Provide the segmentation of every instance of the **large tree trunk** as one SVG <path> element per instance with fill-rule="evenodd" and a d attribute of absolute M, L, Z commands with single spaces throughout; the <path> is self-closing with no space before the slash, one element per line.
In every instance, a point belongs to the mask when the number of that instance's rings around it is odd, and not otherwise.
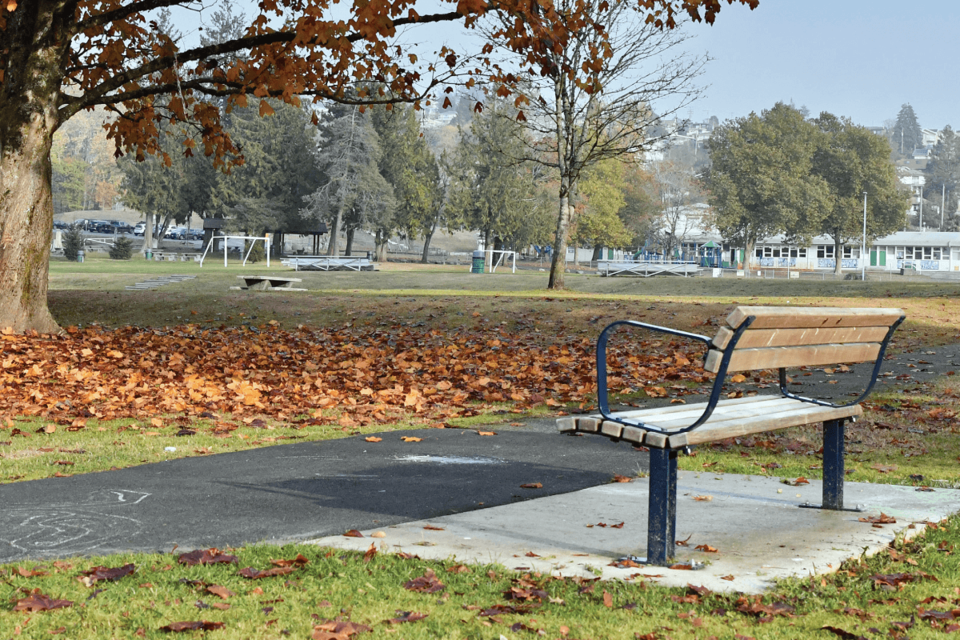
<path fill-rule="evenodd" d="M 331 256 L 338 256 L 338 241 L 343 215 L 343 206 L 337 209 L 337 214 L 333 222 L 330 231 L 329 242 L 326 255 Z"/>
<path fill-rule="evenodd" d="M 382 230 L 378 229 L 375 234 L 375 250 L 376 260 L 379 262 L 387 262 L 387 252 L 389 236 Z"/>
<path fill-rule="evenodd" d="M 9 328 L 17 332 L 33 330 L 43 333 L 57 333 L 60 329 L 47 308 L 49 260 L 53 214 L 51 180 L 52 168 L 50 154 L 53 134 L 59 125 L 58 106 L 61 70 L 69 38 L 64 32 L 66 25 L 62 1 L 33 0 L 20 3 L 19 10 L 7 14 L 6 28 L 0 32 L 0 48 L 6 64 L 0 95 L 0 328 Z"/>
<path fill-rule="evenodd" d="M 558 216 L 548 285 L 548 289 L 564 289 L 564 271 L 566 259 L 566 237 L 570 219 L 570 209 L 567 197 L 563 195 L 560 199 Z"/>
<path fill-rule="evenodd" d="M 439 211 L 438 214 L 434 217 L 430 228 L 425 232 L 423 248 L 421 259 L 421 263 L 425 264 L 428 263 L 429 249 L 432 238 L 438 225 L 439 217 Z"/>
<path fill-rule="evenodd" d="M 836 276 L 842 276 L 842 243 L 840 239 L 841 236 L 839 234 L 835 237 L 834 244 L 835 268 L 834 272 Z"/>
<path fill-rule="evenodd" d="M 346 242 L 345 251 L 344 255 L 348 256 L 352 256 L 352 251 L 354 240 L 355 232 L 356 228 L 349 228 L 346 233 Z"/>
<path fill-rule="evenodd" d="M 153 233 L 155 221 L 154 220 L 154 213 L 146 213 L 146 225 L 144 229 L 144 237 L 143 246 L 141 250 L 141 253 L 152 252 L 153 248 Z"/>

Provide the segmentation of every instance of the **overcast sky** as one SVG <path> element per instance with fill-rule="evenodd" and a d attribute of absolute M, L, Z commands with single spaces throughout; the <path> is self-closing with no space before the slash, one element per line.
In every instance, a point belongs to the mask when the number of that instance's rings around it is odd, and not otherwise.
<path fill-rule="evenodd" d="M 762 0 L 754 12 L 741 5 L 728 6 L 725 2 L 715 25 L 693 24 L 688 31 L 695 36 L 690 52 L 707 53 L 713 58 L 702 79 L 708 87 L 705 97 L 683 116 L 699 121 L 715 114 L 721 121 L 770 108 L 779 100 L 808 108 L 813 116 L 824 110 L 866 126 L 882 126 L 886 120 L 894 120 L 904 102 L 912 105 L 922 127 L 940 129 L 946 124 L 960 128 L 960 83 L 956 82 L 958 45 L 955 31 L 960 22 L 960 0 Z M 452 37 L 449 25 L 438 31 L 424 33 L 419 27 L 404 38 L 421 37 L 429 39 L 450 39 L 454 45 L 463 44 L 462 31 Z M 197 15 L 193 13 L 176 20 L 186 35 L 196 32 Z M 248 17 L 253 13 L 254 0 L 237 0 L 236 5 L 247 8 Z"/>
<path fill-rule="evenodd" d="M 902 105 L 910 102 L 922 127 L 939 129 L 948 123 L 956 129 L 960 123 L 960 84 L 956 81 L 958 44 L 955 30 L 960 23 L 960 0 L 762 0 L 754 12 L 743 6 L 724 6 L 714 26 L 695 25 L 689 30 L 696 35 L 695 49 L 708 52 L 714 59 L 703 76 L 708 86 L 707 95 L 688 117 L 699 120 L 714 114 L 722 120 L 766 109 L 779 100 L 808 108 L 814 116 L 824 110 L 866 126 L 881 126 L 887 119 L 895 119 Z"/>

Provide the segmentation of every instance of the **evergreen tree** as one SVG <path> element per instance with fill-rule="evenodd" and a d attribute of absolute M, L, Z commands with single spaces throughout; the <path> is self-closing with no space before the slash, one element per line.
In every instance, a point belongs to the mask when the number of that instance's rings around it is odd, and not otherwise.
<path fill-rule="evenodd" d="M 343 227 L 345 216 L 349 214 L 361 192 L 365 177 L 369 177 L 371 171 L 378 171 L 377 164 L 381 153 L 377 133 L 372 124 L 369 111 L 361 113 L 358 107 L 339 107 L 330 111 L 321 126 L 319 149 L 315 153 L 315 166 L 322 176 L 319 188 L 305 197 L 302 215 L 308 218 L 330 220 L 330 238 L 327 254 L 334 256 L 339 255 L 339 235 Z"/>
<path fill-rule="evenodd" d="M 116 260 L 129 260 L 131 257 L 133 245 L 133 240 L 127 237 L 121 236 L 116 239 L 109 252 L 110 258 Z"/>
<path fill-rule="evenodd" d="M 911 156 L 915 149 L 922 146 L 922 131 L 916 115 L 911 105 L 906 102 L 901 108 L 898 114 L 894 128 L 892 140 L 896 151 L 902 156 Z"/>
<path fill-rule="evenodd" d="M 84 236 L 82 231 L 79 226 L 73 225 L 63 235 L 62 240 L 64 256 L 68 261 L 77 261 L 78 252 L 84 248 Z"/>
<path fill-rule="evenodd" d="M 426 262 L 431 238 L 442 221 L 440 217 L 441 210 L 440 175 L 437 160 L 429 149 L 418 122 L 414 108 L 408 105 L 395 105 L 391 109 L 375 108 L 370 116 L 379 138 L 381 153 L 378 165 L 381 174 L 392 186 L 396 202 L 394 222 L 407 238 L 424 238 L 422 262 Z"/>
<path fill-rule="evenodd" d="M 942 213 L 944 220 L 943 230 L 955 231 L 960 230 L 960 217 L 958 217 L 958 201 L 960 195 L 960 138 L 948 124 L 942 131 L 940 139 L 933 149 L 925 171 L 926 181 L 925 191 L 938 207 L 943 209 Z"/>
<path fill-rule="evenodd" d="M 448 204 L 452 225 L 481 232 L 486 248 L 514 247 L 545 243 L 549 232 L 549 213 L 545 208 L 536 175 L 529 165 L 513 159 L 523 155 L 522 130 L 512 115 L 513 108 L 505 99 L 492 99 L 482 112 L 474 113 L 468 130 L 461 130 L 461 143 L 450 165 L 451 192 Z"/>
<path fill-rule="evenodd" d="M 312 111 L 269 99 L 268 103 L 273 113 L 261 115 L 262 108 L 234 109 L 227 119 L 227 125 L 232 137 L 243 146 L 245 163 L 228 174 L 217 173 L 209 205 L 210 211 L 228 220 L 227 228 L 258 236 L 269 230 L 292 233 L 308 231 L 312 224 L 300 215 L 304 197 L 313 192 L 319 183 L 320 176 L 313 158 L 316 142 L 316 130 L 310 123 Z"/>

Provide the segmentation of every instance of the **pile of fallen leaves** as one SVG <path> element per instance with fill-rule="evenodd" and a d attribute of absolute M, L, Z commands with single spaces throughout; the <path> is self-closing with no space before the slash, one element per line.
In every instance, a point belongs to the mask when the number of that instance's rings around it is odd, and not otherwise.
<path fill-rule="evenodd" d="M 283 330 L 274 323 L 260 327 L 208 329 L 193 325 L 159 329 L 124 327 L 112 331 L 97 327 L 71 328 L 63 336 L 0 334 L 0 415 L 52 417 L 82 429 L 84 419 L 146 418 L 166 414 L 182 414 L 213 418 L 218 414 L 271 417 L 283 421 L 302 414 L 319 421 L 337 419 L 342 426 L 392 422 L 400 414 L 440 420 L 460 414 L 456 410 L 474 402 L 510 402 L 521 408 L 542 404 L 583 403 L 596 389 L 593 340 L 582 335 L 512 334 L 499 330 L 446 332 L 412 328 L 361 328 Z M 639 387 L 670 379 L 702 379 L 703 373 L 674 343 L 623 343 L 610 346 L 610 360 L 630 368 L 632 384 Z M 623 378 L 611 378 L 612 390 L 629 386 Z"/>

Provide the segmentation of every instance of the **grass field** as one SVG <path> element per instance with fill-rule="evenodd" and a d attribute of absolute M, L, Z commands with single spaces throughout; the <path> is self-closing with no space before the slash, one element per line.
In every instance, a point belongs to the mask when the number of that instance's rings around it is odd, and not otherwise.
<path fill-rule="evenodd" d="M 361 555 L 302 546 L 235 549 L 239 564 L 183 565 L 171 554 L 113 556 L 0 566 L 0 638 L 166 637 L 172 622 L 206 620 L 219 638 L 499 638 L 606 638 L 646 640 L 701 638 L 928 638 L 958 631 L 960 520 L 954 517 L 913 542 L 898 542 L 886 554 L 854 560 L 828 576 L 785 582 L 761 599 L 657 587 L 655 578 L 607 584 L 519 575 L 498 566 L 467 566 L 374 554 Z M 955 313 L 959 285 L 944 283 L 706 279 L 617 279 L 568 273 L 565 292 L 545 291 L 546 274 L 538 271 L 473 276 L 464 267 L 384 264 L 376 273 L 302 273 L 304 293 L 231 291 L 240 274 L 268 273 L 266 267 L 195 263 L 114 262 L 93 257 L 83 264 L 56 262 L 51 264 L 50 307 L 61 325 L 141 326 L 159 329 L 192 324 L 216 331 L 217 327 L 347 328 L 356 332 L 458 331 L 509 336 L 545 347 L 572 336 L 592 341 L 607 322 L 626 317 L 707 334 L 736 304 L 898 306 L 909 316 L 892 348 L 912 351 L 960 341 L 960 317 Z M 285 442 L 289 438 L 327 438 L 355 432 L 429 426 L 399 414 L 391 424 L 293 426 L 293 419 L 217 416 L 233 423 L 229 439 L 215 436 L 217 422 L 187 414 L 166 413 L 123 421 L 84 419 L 84 428 L 73 431 L 42 416 L 0 415 L 1 483 L 140 464 L 171 455 L 200 455 Z M 959 486 L 956 415 L 960 415 L 960 385 L 946 376 L 916 386 L 909 396 L 894 391 L 872 397 L 866 418 L 849 432 L 851 480 Z M 705 447 L 681 461 L 685 468 L 738 473 L 817 477 L 817 427 L 781 431 L 762 446 Z M 160 274 L 197 274 L 197 279 L 151 291 L 126 291 L 123 286 Z M 254 580 L 240 576 L 238 567 L 269 568 L 272 560 L 294 560 L 299 553 L 306 558 L 289 573 Z M 504 420 L 493 412 L 513 408 L 511 401 L 476 403 L 460 425 Z M 88 586 L 78 579 L 95 566 L 117 568 L 129 563 L 134 573 Z M 28 610 L 42 595 L 72 603 L 49 611 Z M 564 408 L 544 403 L 520 409 L 543 416 Z M 166 442 L 177 444 L 178 452 L 157 454 Z M 32 437 L 7 438 L 14 425 Z M 296 275 L 275 264 L 268 272 Z"/>

